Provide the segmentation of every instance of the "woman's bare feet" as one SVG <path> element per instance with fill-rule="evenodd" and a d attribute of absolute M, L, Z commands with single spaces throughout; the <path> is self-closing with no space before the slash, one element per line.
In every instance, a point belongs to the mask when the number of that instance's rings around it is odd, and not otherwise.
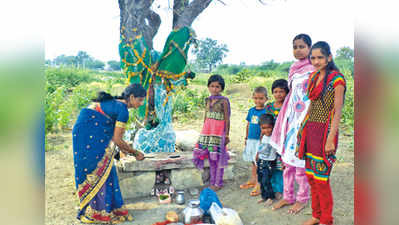
<path fill-rule="evenodd" d="M 289 214 L 296 214 L 300 212 L 304 207 L 305 209 L 306 203 L 304 203 L 296 202 L 288 211 Z"/>
<path fill-rule="evenodd" d="M 258 205 L 260 203 L 262 203 L 266 201 L 263 199 L 261 199 L 257 201 Z"/>
<path fill-rule="evenodd" d="M 273 204 L 273 200 L 269 198 L 269 200 L 268 198 L 265 202 L 265 205 L 263 206 L 267 207 L 271 206 Z"/>
<path fill-rule="evenodd" d="M 309 219 L 302 224 L 303 225 L 314 225 L 319 223 L 321 221 L 318 219 L 313 217 Z"/>
<path fill-rule="evenodd" d="M 291 205 L 291 203 L 290 203 L 284 199 L 282 199 L 276 203 L 272 208 L 272 210 L 276 210 L 288 205 Z"/>

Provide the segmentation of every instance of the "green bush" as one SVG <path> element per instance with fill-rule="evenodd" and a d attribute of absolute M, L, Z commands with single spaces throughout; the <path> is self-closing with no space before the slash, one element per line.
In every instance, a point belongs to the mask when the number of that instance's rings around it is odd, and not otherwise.
<path fill-rule="evenodd" d="M 201 73 L 197 73 L 195 77 L 192 81 L 189 81 L 190 83 L 195 84 L 207 86 L 208 79 L 210 75 L 210 74 Z"/>
<path fill-rule="evenodd" d="M 342 117 L 341 122 L 344 127 L 348 129 L 352 133 L 353 133 L 354 125 L 354 81 L 352 76 L 350 75 L 344 74 L 346 81 L 346 89 L 344 105 L 342 113 Z"/>
<path fill-rule="evenodd" d="M 242 70 L 235 75 L 234 74 L 234 78 L 233 81 L 237 83 L 245 82 L 246 81 L 252 76 L 254 76 L 254 75 L 253 71 L 251 71 L 248 69 L 244 69 Z"/>
<path fill-rule="evenodd" d="M 46 115 L 45 120 L 45 125 L 46 133 L 55 132 L 66 128 L 70 128 L 80 110 L 88 105 L 95 96 L 98 91 L 103 90 L 115 95 L 120 93 L 121 86 L 124 86 L 125 79 L 116 73 L 112 74 L 106 74 L 105 76 L 97 75 L 92 71 L 73 68 L 47 68 L 45 72 L 46 76 L 45 91 L 46 89 L 45 102 L 45 111 Z"/>
<path fill-rule="evenodd" d="M 66 92 L 64 87 L 60 87 L 58 88 L 52 92 L 48 92 L 46 93 L 45 102 L 45 129 L 46 133 L 53 132 L 57 130 L 58 123 L 60 114 L 59 115 L 59 111 L 58 107 L 63 103 L 65 96 Z M 45 86 L 48 86 L 47 82 Z"/>
<path fill-rule="evenodd" d="M 205 98 L 209 96 L 208 90 L 204 90 L 200 92 L 196 90 L 188 89 L 189 88 L 185 88 L 177 91 L 175 96 L 174 97 L 174 102 L 172 112 L 175 115 L 179 115 L 187 113 L 191 113 L 198 110 L 199 109 L 204 108 Z"/>
<path fill-rule="evenodd" d="M 56 68 L 50 67 L 45 69 L 45 78 L 48 84 L 46 91 L 51 93 L 51 92 L 55 91 L 58 87 L 62 86 L 68 89 L 69 88 L 74 87 L 82 83 L 86 83 L 98 80 L 95 75 L 93 71 L 87 70 L 78 69 L 73 67 L 64 67 Z"/>

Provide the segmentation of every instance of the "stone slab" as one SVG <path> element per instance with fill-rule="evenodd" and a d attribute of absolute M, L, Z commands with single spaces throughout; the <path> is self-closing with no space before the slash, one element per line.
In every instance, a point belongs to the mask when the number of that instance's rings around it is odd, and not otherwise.
<path fill-rule="evenodd" d="M 127 156 L 121 159 L 118 164 L 123 172 L 151 171 L 156 171 L 168 169 L 177 169 L 192 168 L 196 168 L 192 162 L 192 152 L 176 152 L 174 153 L 166 153 L 146 154 L 144 160 L 140 161 L 135 160 L 134 156 Z M 236 155 L 230 151 L 230 157 L 229 164 L 236 164 Z M 209 167 L 209 163 L 208 160 L 205 160 L 204 167 Z M 181 156 L 178 158 L 171 158 L 171 156 Z"/>

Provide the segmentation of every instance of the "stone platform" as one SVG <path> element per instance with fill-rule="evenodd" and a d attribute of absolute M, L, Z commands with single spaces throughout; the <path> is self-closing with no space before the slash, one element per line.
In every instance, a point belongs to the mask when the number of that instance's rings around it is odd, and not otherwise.
<path fill-rule="evenodd" d="M 192 151 L 186 151 L 184 152 L 166 153 L 146 154 L 144 160 L 140 161 L 136 161 L 134 157 L 130 156 L 126 156 L 122 158 L 116 163 L 120 187 L 124 198 L 129 199 L 144 197 L 149 196 L 155 181 L 155 171 L 170 169 L 172 186 L 177 190 L 183 190 L 193 188 L 197 188 L 206 185 L 209 178 L 209 164 L 208 160 L 205 160 L 203 173 L 197 169 L 192 162 Z M 229 164 L 224 173 L 224 180 L 230 180 L 234 179 L 233 168 L 236 161 L 236 155 L 229 150 L 230 156 Z"/>

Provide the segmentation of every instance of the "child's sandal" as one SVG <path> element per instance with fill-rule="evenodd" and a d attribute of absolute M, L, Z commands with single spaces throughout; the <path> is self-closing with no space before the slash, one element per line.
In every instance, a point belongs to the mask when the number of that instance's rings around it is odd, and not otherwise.
<path fill-rule="evenodd" d="M 240 189 L 247 189 L 255 187 L 257 185 L 254 183 L 250 183 L 252 182 L 248 181 L 245 183 L 240 185 Z"/>
<path fill-rule="evenodd" d="M 261 194 L 260 190 L 260 186 L 259 185 L 255 185 L 257 186 L 250 192 L 250 196 L 257 196 Z"/>

